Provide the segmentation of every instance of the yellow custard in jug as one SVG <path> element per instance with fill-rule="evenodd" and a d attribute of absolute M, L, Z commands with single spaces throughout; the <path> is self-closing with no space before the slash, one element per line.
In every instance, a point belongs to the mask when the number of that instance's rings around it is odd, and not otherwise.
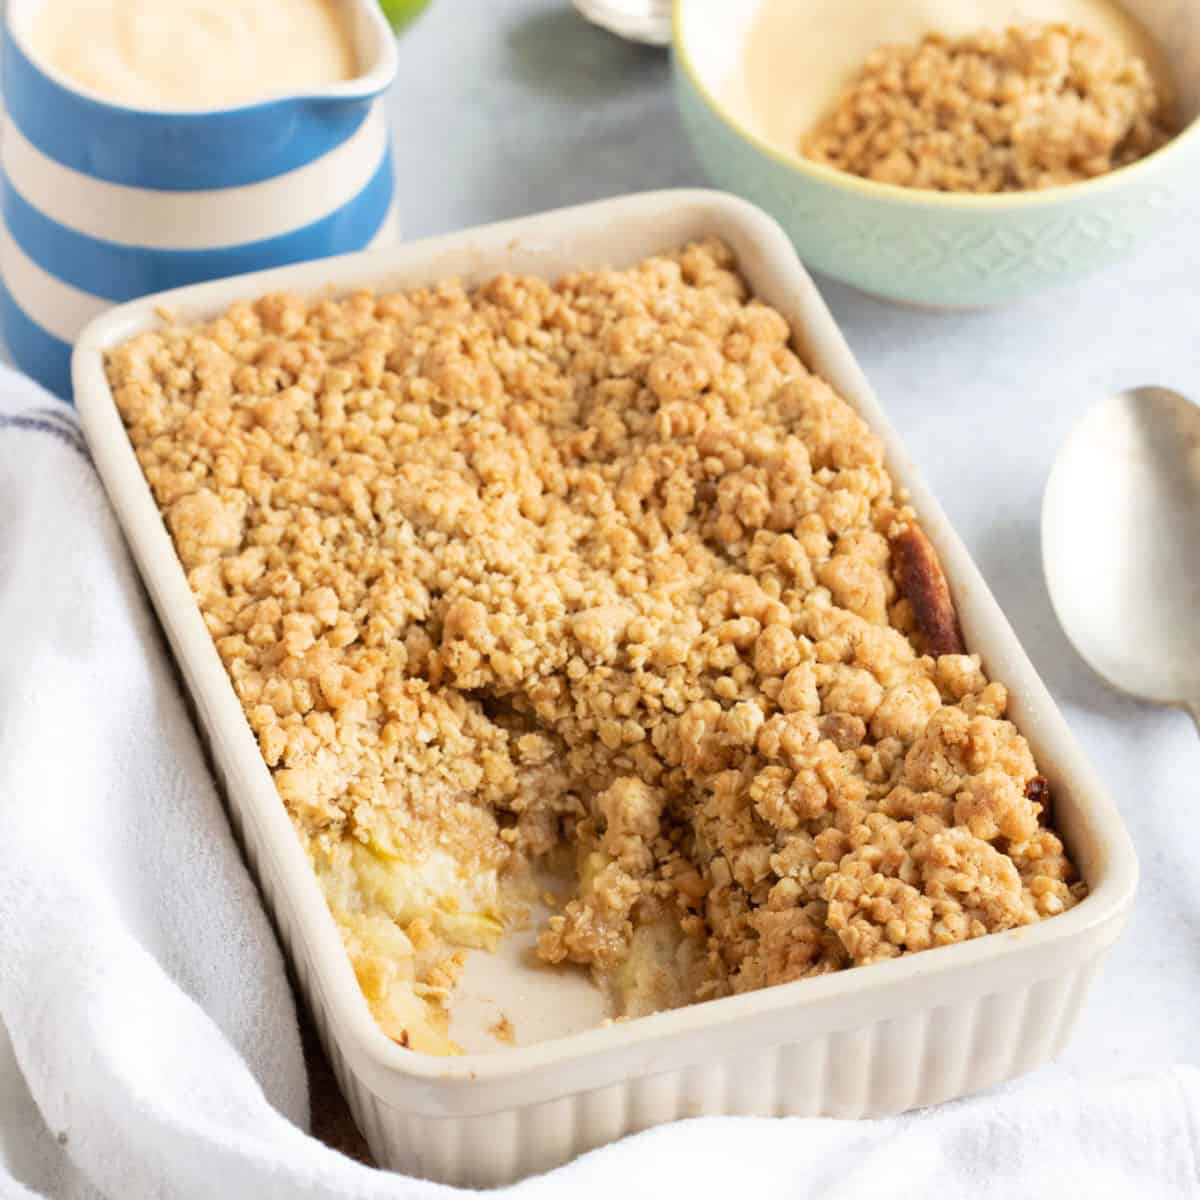
<path fill-rule="evenodd" d="M 341 0 L 46 0 L 32 25 L 30 46 L 37 58 L 73 83 L 106 100 L 143 108 L 196 110 L 244 104 L 351 79 L 359 70 L 347 5 Z"/>

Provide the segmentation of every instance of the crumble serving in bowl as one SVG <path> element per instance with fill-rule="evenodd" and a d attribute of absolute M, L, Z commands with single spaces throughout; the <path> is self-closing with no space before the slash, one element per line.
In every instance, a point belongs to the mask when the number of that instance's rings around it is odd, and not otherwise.
<path fill-rule="evenodd" d="M 1141 59 L 1170 108 L 1152 118 L 1174 136 L 1147 154 L 1158 135 L 1135 119 L 1133 137 L 1121 134 L 1129 117 L 1148 97 L 1139 83 L 1112 88 L 1099 81 L 1120 69 L 1083 67 L 1078 74 L 1091 101 L 1056 92 L 1055 70 L 1005 112 L 1004 81 L 983 104 L 955 82 L 949 54 L 918 100 L 892 92 L 881 99 L 899 110 L 860 144 L 876 119 L 869 111 L 837 137 L 838 164 L 802 154 L 801 143 L 832 109 L 872 51 L 882 45 L 914 45 L 933 29 L 953 40 L 974 36 L 989 19 L 972 0 L 925 0 L 920 4 L 880 4 L 870 0 L 677 0 L 673 65 L 681 117 L 700 162 L 715 183 L 763 207 L 781 223 L 807 267 L 883 298 L 940 309 L 978 308 L 1004 303 L 1071 282 L 1118 261 L 1189 214 L 1193 179 L 1200 157 L 1200 9 L 1179 0 L 1015 0 L 990 16 L 1007 26 L 1060 22 L 1095 36 L 1123 59 Z M 882 165 L 897 146 L 914 149 L 920 141 L 923 158 L 910 172 L 902 158 Z M 1067 124 L 1051 129 L 1020 109 L 1041 103 Z M 1022 144 L 1020 164 L 1008 160 L 1004 141 L 1008 126 Z M 1082 133 L 1079 161 L 1057 141 L 1063 133 Z M 844 164 L 889 175 L 886 181 L 841 169 Z M 1115 168 L 1095 173 L 1111 143 Z M 945 99 L 946 111 L 922 112 L 921 103 Z M 987 92 L 988 70 L 971 83 Z M 944 88 L 939 81 L 942 65 L 950 72 Z M 1053 178 L 1056 186 L 1029 186 Z M 977 105 L 980 120 L 966 119 Z"/>
<path fill-rule="evenodd" d="M 989 193 L 1046 188 L 1093 178 L 1143 158 L 1166 143 L 1172 133 L 1165 98 L 1145 61 L 1119 45 L 1070 24 L 1023 25 L 954 39 L 932 33 L 914 45 L 887 45 L 875 51 L 839 97 L 832 111 L 801 141 L 801 153 L 813 160 L 877 182 L 954 192 Z"/>
<path fill-rule="evenodd" d="M 619 270 L 569 274 L 556 283 L 502 275 L 469 293 L 454 285 L 308 302 L 282 294 L 236 305 L 213 322 L 147 331 L 108 354 L 107 374 L 126 428 L 280 795 L 313 862 L 376 1020 L 401 1045 L 452 1053 L 444 1010 L 466 947 L 492 947 L 532 897 L 534 865 L 571 871 L 576 892 L 540 933 L 540 956 L 589 966 L 621 1017 L 797 979 L 1032 923 L 1068 909 L 1084 891 L 1047 820 L 1047 790 L 1024 739 L 1004 717 L 1007 695 L 965 651 L 938 560 L 884 466 L 881 443 L 847 403 L 799 361 L 781 315 L 749 296 L 727 248 L 711 240 Z"/>

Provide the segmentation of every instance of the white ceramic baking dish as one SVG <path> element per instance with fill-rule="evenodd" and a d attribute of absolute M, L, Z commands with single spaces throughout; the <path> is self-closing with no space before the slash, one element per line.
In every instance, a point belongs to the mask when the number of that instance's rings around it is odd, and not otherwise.
<path fill-rule="evenodd" d="M 908 458 L 818 293 L 779 227 L 754 206 L 717 192 L 674 191 L 624 197 L 403 246 L 194 286 L 126 305 L 99 318 L 81 337 L 72 362 L 76 397 L 91 451 L 189 687 L 229 807 L 352 1110 L 380 1164 L 447 1182 L 491 1186 L 551 1167 L 591 1148 L 659 1122 L 703 1114 L 877 1116 L 937 1103 L 997 1084 L 1048 1061 L 1065 1042 L 1099 962 L 1127 919 L 1136 886 L 1137 861 L 1120 819 L 971 560 Z M 210 317 L 234 301 L 274 290 L 402 289 L 456 275 L 472 282 L 504 270 L 555 276 L 570 269 L 628 265 L 650 253 L 715 234 L 730 243 L 753 290 L 789 317 L 803 357 L 853 403 L 886 443 L 893 477 L 907 487 L 948 572 L 968 644 L 1012 691 L 1014 715 L 1052 785 L 1056 821 L 1091 890 L 1086 900 L 1068 913 L 1037 925 L 901 959 L 599 1028 L 589 987 L 517 966 L 512 954 L 481 966 L 463 1006 L 486 1006 L 480 991 L 494 985 L 527 1043 L 447 1059 L 423 1056 L 395 1046 L 372 1021 L 320 892 L 206 629 L 124 431 L 102 369 L 105 350 L 154 325 L 156 308 L 166 305 L 188 320 Z"/>

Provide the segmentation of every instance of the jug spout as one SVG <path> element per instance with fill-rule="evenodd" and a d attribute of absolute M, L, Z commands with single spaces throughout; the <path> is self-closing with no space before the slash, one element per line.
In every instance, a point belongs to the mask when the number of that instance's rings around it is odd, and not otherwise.
<path fill-rule="evenodd" d="M 381 95 L 394 81 L 397 69 L 397 53 L 395 37 L 384 15 L 378 0 L 354 0 L 350 7 L 354 43 L 360 71 L 354 78 L 309 93 L 310 98 L 316 101 L 325 101 L 333 105 L 350 101 L 366 101 Z"/>

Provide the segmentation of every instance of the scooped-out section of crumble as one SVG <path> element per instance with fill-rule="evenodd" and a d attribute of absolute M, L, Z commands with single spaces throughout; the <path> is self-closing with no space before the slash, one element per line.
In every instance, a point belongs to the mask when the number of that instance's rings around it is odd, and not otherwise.
<path fill-rule="evenodd" d="M 554 282 L 502 274 L 469 291 L 453 281 L 401 293 L 312 300 L 273 294 L 191 327 L 167 324 L 112 351 L 106 369 L 131 441 L 281 799 L 314 866 L 372 1012 L 389 1036 L 415 1050 L 452 1054 L 445 1012 L 467 950 L 489 948 L 528 915 L 536 871 L 551 866 L 574 877 L 572 894 L 539 931 L 539 957 L 589 969 L 619 1017 L 745 992 L 1027 925 L 1069 909 L 1085 892 L 1046 816 L 1046 787 L 1024 738 L 1006 718 L 1007 693 L 966 649 L 936 555 L 884 466 L 882 445 L 846 401 L 796 357 L 784 317 L 749 294 L 728 248 L 709 240 L 617 270 L 579 272 Z"/>

